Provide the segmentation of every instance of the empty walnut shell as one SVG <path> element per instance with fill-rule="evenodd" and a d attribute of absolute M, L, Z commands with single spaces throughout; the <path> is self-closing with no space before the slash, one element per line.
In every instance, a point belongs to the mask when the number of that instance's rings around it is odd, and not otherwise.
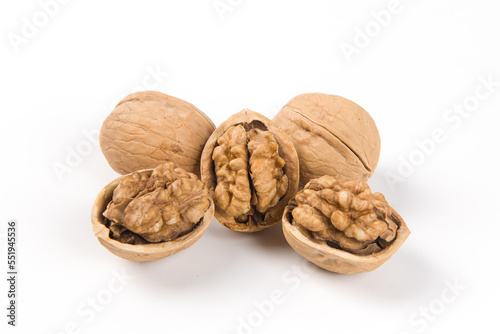
<path fill-rule="evenodd" d="M 113 198 L 113 193 L 122 180 L 129 175 L 125 175 L 114 180 L 104 187 L 99 193 L 96 198 L 92 209 L 91 218 L 93 226 L 93 230 L 100 243 L 112 253 L 122 258 L 135 262 L 140 262 L 151 261 L 161 259 L 183 250 L 189 247 L 197 241 L 204 233 L 208 227 L 213 217 L 214 211 L 214 207 L 212 199 L 208 197 L 210 203 L 208 208 L 203 215 L 192 231 L 173 240 L 164 242 L 148 243 L 139 236 L 135 235 L 132 237 L 140 239 L 138 244 L 131 244 L 119 241 L 110 237 L 109 221 L 103 214 Z M 149 169 L 135 172 L 142 176 L 149 177 L 154 170 Z"/>
<path fill-rule="evenodd" d="M 370 188 L 362 182 L 340 182 L 329 175 L 318 179 L 311 180 L 290 202 L 283 214 L 282 227 L 286 239 L 292 248 L 303 257 L 320 267 L 330 271 L 345 274 L 351 274 L 371 271 L 377 268 L 387 261 L 399 248 L 411 233 L 405 222 L 397 212 L 388 205 L 384 197 L 379 193 L 372 194 Z"/>
<path fill-rule="evenodd" d="M 370 115 L 361 107 L 348 99 L 339 96 L 316 93 L 310 93 L 297 96 L 288 102 L 274 118 L 273 122 L 290 136 L 296 148 L 300 163 L 300 186 L 304 186 L 309 180 L 326 175 L 331 175 L 342 180 L 354 180 L 367 181 L 373 173 L 378 163 L 380 152 L 380 136 L 374 121 Z"/>
<path fill-rule="evenodd" d="M 210 118 L 192 104 L 182 100 L 159 92 L 149 91 L 144 91 L 131 94 L 120 101 L 101 126 L 99 138 L 101 149 L 110 166 L 117 172 L 123 175 L 138 170 L 154 168 L 164 162 L 170 161 L 189 172 L 200 175 L 199 164 L 203 148 L 208 138 L 216 128 Z"/>
<path fill-rule="evenodd" d="M 282 213 L 288 202 L 296 193 L 298 186 L 298 158 L 293 144 L 286 134 L 278 128 L 266 117 L 250 110 L 246 109 L 227 119 L 214 131 L 207 142 L 202 154 L 201 167 L 201 176 L 214 200 L 215 208 L 215 216 L 220 223 L 233 230 L 245 232 L 256 232 L 272 225 L 281 220 Z"/>

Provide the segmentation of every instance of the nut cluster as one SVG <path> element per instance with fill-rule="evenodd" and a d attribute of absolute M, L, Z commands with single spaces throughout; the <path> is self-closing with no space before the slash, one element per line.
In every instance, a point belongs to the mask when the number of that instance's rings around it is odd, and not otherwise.
<path fill-rule="evenodd" d="M 311 180 L 302 191 L 298 193 L 292 201 L 292 205 L 296 206 L 292 211 L 293 223 L 302 227 L 308 231 L 313 239 L 325 241 L 329 246 L 345 250 L 351 253 L 361 255 L 368 255 L 379 251 L 391 243 L 396 236 L 398 225 L 392 217 L 392 210 L 381 193 L 372 193 L 368 185 L 362 182 L 342 182 L 330 176 L 324 176 L 318 179 Z"/>
<path fill-rule="evenodd" d="M 109 230 L 112 238 L 124 243 L 139 244 L 162 242 L 173 240 L 192 231 L 206 212 L 210 204 L 208 191 L 205 185 L 193 174 L 176 167 L 173 163 L 164 163 L 156 168 L 151 172 L 134 172 L 124 177 L 114 191 L 112 200 L 103 214 L 110 221 Z"/>
<path fill-rule="evenodd" d="M 391 208 L 382 194 L 372 193 L 365 181 L 373 174 L 378 162 L 380 151 L 380 137 L 373 119 L 362 107 L 340 96 L 314 93 L 299 95 L 288 102 L 273 120 L 247 109 L 235 114 L 215 128 L 209 117 L 188 102 L 157 92 L 138 92 L 125 97 L 104 121 L 100 134 L 101 148 L 112 169 L 125 175 L 108 184 L 97 196 L 92 212 L 94 233 L 103 246 L 116 255 L 132 261 L 151 261 L 171 255 L 190 246 L 203 235 L 214 215 L 221 224 L 235 231 L 258 232 L 283 220 L 283 233 L 290 246 L 306 259 L 328 270 L 348 274 L 373 270 L 389 259 L 411 233 L 402 218 Z M 305 188 L 297 193 L 299 183 Z"/>

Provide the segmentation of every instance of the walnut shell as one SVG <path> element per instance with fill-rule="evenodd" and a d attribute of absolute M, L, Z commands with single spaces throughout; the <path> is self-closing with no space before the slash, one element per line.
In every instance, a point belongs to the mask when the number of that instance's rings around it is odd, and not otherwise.
<path fill-rule="evenodd" d="M 290 202 L 283 214 L 282 227 L 286 240 L 294 250 L 306 259 L 327 270 L 339 273 L 350 274 L 372 271 L 387 261 L 399 248 L 411 233 L 404 221 L 398 213 L 388 205 L 384 197 L 379 193 L 372 194 L 370 188 L 362 182 L 341 182 L 330 176 L 324 176 L 318 179 L 311 180 Z"/>
<path fill-rule="evenodd" d="M 277 127 L 266 117 L 250 110 L 245 109 L 223 122 L 212 134 L 206 144 L 202 154 L 201 165 L 201 176 L 214 200 L 215 208 L 215 216 L 220 223 L 233 230 L 245 232 L 257 232 L 278 222 L 288 202 L 297 192 L 299 172 L 298 167 L 298 157 L 292 142 L 286 134 Z"/>
<path fill-rule="evenodd" d="M 171 161 L 187 171 L 200 176 L 199 163 L 204 145 L 215 128 L 213 123 L 208 116 L 191 104 L 182 100 L 159 92 L 149 91 L 144 91 L 131 94 L 124 98 L 105 119 L 101 127 L 99 138 L 101 149 L 110 166 L 117 172 L 123 175 L 138 170 L 154 168 L 163 162 Z"/>
<path fill-rule="evenodd" d="M 176 253 L 189 247 L 197 241 L 204 233 L 208 227 L 213 217 L 214 211 L 214 205 L 212 199 L 208 195 L 208 199 L 210 203 L 208 208 L 204 213 L 198 224 L 188 233 L 170 241 L 153 243 L 149 243 L 136 234 L 126 231 L 127 234 L 122 234 L 125 238 L 121 242 L 109 236 L 117 225 L 113 225 L 109 226 L 109 220 L 103 215 L 113 198 L 114 191 L 119 185 L 128 175 L 124 175 L 114 180 L 104 187 L 97 196 L 92 209 L 91 218 L 93 226 L 93 230 L 100 243 L 112 253 L 122 258 L 135 262 L 141 262 L 158 260 Z M 134 172 L 141 177 L 149 178 L 154 171 L 151 169 Z M 137 244 L 131 244 L 127 242 L 132 242 Z"/>
<path fill-rule="evenodd" d="M 352 180 L 367 181 L 373 173 L 378 163 L 380 152 L 380 138 L 378 130 L 372 117 L 361 107 L 355 103 L 340 96 L 317 93 L 310 93 L 297 96 L 288 102 L 274 118 L 273 122 L 290 136 L 296 148 L 300 163 L 300 186 L 304 186 L 309 180 L 326 175 L 331 175 L 342 180 Z"/>

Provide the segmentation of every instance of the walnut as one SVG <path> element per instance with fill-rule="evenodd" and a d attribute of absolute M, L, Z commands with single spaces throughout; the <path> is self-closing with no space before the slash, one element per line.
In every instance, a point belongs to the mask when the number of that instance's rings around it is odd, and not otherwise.
<path fill-rule="evenodd" d="M 352 180 L 367 181 L 374 171 L 378 163 L 380 152 L 380 138 L 378 130 L 372 118 L 362 107 L 351 101 L 339 96 L 316 93 L 299 95 L 288 102 L 274 118 L 273 122 L 289 135 L 296 148 L 300 164 L 300 185 L 304 186 L 310 179 L 318 178 L 324 175 L 331 175 L 341 180 L 347 181 Z"/>
<path fill-rule="evenodd" d="M 101 149 L 111 167 L 120 174 L 127 174 L 137 170 L 154 168 L 164 162 L 174 162 L 180 167 L 199 176 L 200 172 L 199 165 L 202 150 L 208 138 L 216 128 L 210 118 L 190 103 L 159 92 L 145 91 L 130 94 L 121 101 L 104 121 L 101 127 L 99 138 Z"/>
<path fill-rule="evenodd" d="M 261 230 L 278 222 L 289 199 L 293 197 L 298 188 L 298 160 L 296 152 L 290 139 L 267 118 L 255 112 L 246 109 L 231 117 L 220 125 L 208 140 L 202 154 L 201 168 L 202 180 L 206 183 L 215 203 L 215 216 L 220 223 L 233 230 L 248 232 L 253 232 Z"/>
<path fill-rule="evenodd" d="M 402 218 L 391 208 L 382 194 L 378 193 L 372 193 L 368 185 L 361 181 L 354 181 L 342 182 L 331 176 L 325 176 L 312 180 L 291 200 L 283 216 L 283 231 L 288 242 L 298 253 L 319 266 L 328 270 L 343 273 L 354 273 L 374 270 L 390 258 L 407 238 L 410 232 Z"/>
<path fill-rule="evenodd" d="M 133 261 L 150 261 L 168 256 L 188 247 L 201 237 L 212 219 L 214 209 L 212 200 L 205 185 L 195 176 L 169 162 L 160 165 L 153 170 L 142 170 L 123 176 L 112 182 L 100 192 L 95 202 L 92 214 L 94 231 L 100 242 L 114 254 Z"/>

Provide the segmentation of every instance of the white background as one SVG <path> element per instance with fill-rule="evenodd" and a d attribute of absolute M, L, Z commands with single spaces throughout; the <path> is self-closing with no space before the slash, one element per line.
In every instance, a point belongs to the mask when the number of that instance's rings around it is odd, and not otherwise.
<path fill-rule="evenodd" d="M 7 287 L 5 278 L 0 279 L 1 326 L 11 333 L 274 333 L 414 333 L 485 332 L 497 326 L 500 292 L 498 283 L 499 187 L 500 56 L 498 2 L 489 0 L 459 1 L 401 0 L 395 10 L 388 0 L 367 1 L 221 0 L 230 8 L 218 13 L 212 1 L 71 1 L 44 9 L 37 0 L 1 2 L 0 8 L 1 36 L 0 89 L 1 93 L 0 236 L 2 278 L 6 271 L 6 227 L 8 219 L 17 219 L 19 273 L 18 328 L 6 326 Z M 214 220 L 203 238 L 187 250 L 158 262 L 135 264 L 114 256 L 101 246 L 92 234 L 90 212 L 95 196 L 102 187 L 117 176 L 107 164 L 98 146 L 86 137 L 92 137 L 115 104 L 128 93 L 145 89 L 157 90 L 187 100 L 208 114 L 217 124 L 246 107 L 271 117 L 293 96 L 311 91 L 342 95 L 362 105 L 375 119 L 383 141 L 379 166 L 369 183 L 374 191 L 383 192 L 391 205 L 403 216 L 413 233 L 404 245 L 385 265 L 370 273 L 344 276 L 309 267 L 285 242 L 279 225 L 252 236 L 231 231 Z M 438 143 L 428 144 L 436 130 L 446 139 Z M 134 278 L 116 282 L 115 274 L 124 272 Z M 280 302 L 269 306 L 271 294 L 281 294 Z M 462 117 L 452 109 L 465 103 L 466 107 Z M 393 9 L 390 19 L 379 11 Z M 416 143 L 427 142 L 425 154 Z M 488 88 L 481 80 L 497 82 Z M 342 52 L 350 45 L 353 55 Z M 97 299 L 96 312 L 89 304 Z M 55 170 L 65 164 L 64 174 Z M 361 36 L 367 28 L 370 36 Z"/>

